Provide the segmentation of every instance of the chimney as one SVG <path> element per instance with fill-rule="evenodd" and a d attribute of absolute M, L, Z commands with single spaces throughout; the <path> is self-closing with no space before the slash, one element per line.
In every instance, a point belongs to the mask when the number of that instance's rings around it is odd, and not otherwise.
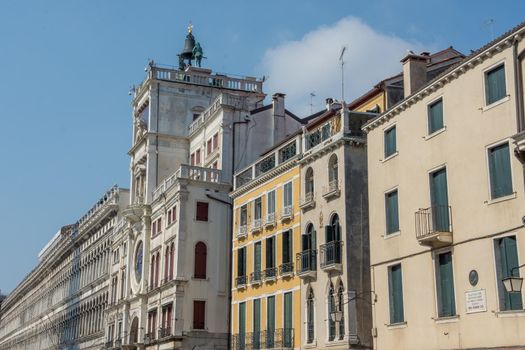
<path fill-rule="evenodd" d="M 416 91 L 426 83 L 427 79 L 427 63 L 429 56 L 424 54 L 420 55 L 416 54 L 411 51 L 400 61 L 403 65 L 403 75 L 404 97 L 405 98 L 409 96 Z"/>
<path fill-rule="evenodd" d="M 274 116 L 284 117 L 285 113 L 285 106 L 284 102 L 285 94 L 281 93 L 275 93 L 272 95 L 272 99 L 273 111 Z"/>

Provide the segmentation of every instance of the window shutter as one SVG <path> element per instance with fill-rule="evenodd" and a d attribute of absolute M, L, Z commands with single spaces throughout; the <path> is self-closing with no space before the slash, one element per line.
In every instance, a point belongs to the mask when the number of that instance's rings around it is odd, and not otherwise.
<path fill-rule="evenodd" d="M 310 239 L 311 239 L 310 235 L 306 234 L 302 234 L 304 235 L 301 235 L 302 247 L 302 251 L 309 250 L 310 248 Z"/>
<path fill-rule="evenodd" d="M 245 334 L 246 332 L 246 306 L 245 302 L 243 302 L 239 304 L 239 326 L 238 333 L 241 334 Z"/>
<path fill-rule="evenodd" d="M 505 72 L 504 65 L 502 65 L 486 73 L 486 78 L 485 83 L 487 104 L 489 105 L 505 97 L 506 95 L 505 76 Z"/>
<path fill-rule="evenodd" d="M 290 235 L 289 231 L 285 231 L 282 235 L 282 264 L 290 262 L 290 253 L 289 249 L 290 243 L 289 241 Z"/>
<path fill-rule="evenodd" d="M 275 330 L 275 296 L 271 296 L 267 298 L 267 331 L 271 331 Z"/>
<path fill-rule="evenodd" d="M 453 279 L 452 258 L 452 252 L 448 252 L 439 255 L 438 261 L 439 265 L 439 269 L 440 305 L 439 316 L 441 317 L 452 316 L 456 314 L 455 306 L 454 289 Z"/>
<path fill-rule="evenodd" d="M 205 327 L 205 301 L 200 301 L 194 300 L 194 307 L 193 324 L 193 328 L 196 329 L 204 329 Z"/>
<path fill-rule="evenodd" d="M 260 309 L 260 299 L 256 299 L 254 300 L 253 301 L 253 332 L 258 334 L 260 332 L 261 328 L 261 323 L 260 325 L 261 320 Z M 255 335 L 255 339 L 258 339 L 258 335 Z"/>
<path fill-rule="evenodd" d="M 390 298 L 390 323 L 398 323 L 404 321 L 403 298 L 402 289 L 402 284 L 401 265 L 397 265 L 390 267 L 389 272 L 390 276 L 389 280 Z"/>
<path fill-rule="evenodd" d="M 393 233 L 399 231 L 399 225 L 398 202 L 398 194 L 397 190 L 386 194 L 386 210 L 387 230 L 387 234 Z"/>
<path fill-rule="evenodd" d="M 254 246 L 254 271 L 259 272 L 257 271 L 261 271 L 261 242 L 257 242 Z"/>
<path fill-rule="evenodd" d="M 330 225 L 326 225 L 325 228 L 325 241 L 326 243 L 334 241 L 334 230 L 332 226 Z"/>
<path fill-rule="evenodd" d="M 198 242 L 195 247 L 195 260 L 194 277 L 197 278 L 206 278 L 206 270 L 207 250 L 206 245 L 202 242 Z"/>
<path fill-rule="evenodd" d="M 436 102 L 429 106 L 428 113 L 428 133 L 431 134 L 434 132 L 443 128 L 443 104 L 442 100 L 440 100 Z"/>
<path fill-rule="evenodd" d="M 510 164 L 509 147 L 507 142 L 505 144 L 497 146 L 489 150 L 489 168 L 490 174 L 491 194 L 493 199 L 511 194 L 512 192 L 512 182 Z"/>
<path fill-rule="evenodd" d="M 519 263 L 517 253 L 516 236 L 503 237 L 499 242 L 500 254 L 500 266 L 502 278 L 513 276 L 519 276 L 519 270 L 517 269 L 511 270 L 515 267 L 519 266 Z M 521 293 L 508 293 L 503 287 L 504 301 L 504 310 L 519 310 L 523 309 Z"/>
<path fill-rule="evenodd" d="M 196 219 L 199 221 L 208 221 L 208 203 L 204 202 L 197 202 L 197 212 Z"/>

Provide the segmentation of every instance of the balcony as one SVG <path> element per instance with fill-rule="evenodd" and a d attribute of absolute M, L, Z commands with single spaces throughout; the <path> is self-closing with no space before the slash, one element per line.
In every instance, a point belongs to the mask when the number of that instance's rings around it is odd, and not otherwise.
<path fill-rule="evenodd" d="M 236 286 L 238 289 L 242 289 L 246 287 L 247 281 L 247 276 L 245 275 L 240 276 L 236 277 L 235 282 Z"/>
<path fill-rule="evenodd" d="M 272 267 L 264 269 L 262 275 L 264 281 L 267 282 L 273 281 L 276 279 L 277 273 L 277 268 L 276 267 Z"/>
<path fill-rule="evenodd" d="M 259 232 L 262 230 L 262 219 L 260 218 L 256 219 L 254 219 L 252 224 L 251 231 L 252 233 Z"/>
<path fill-rule="evenodd" d="M 292 205 L 287 205 L 282 208 L 281 215 L 281 221 L 291 220 L 293 216 L 293 210 Z"/>
<path fill-rule="evenodd" d="M 275 227 L 275 214 L 274 212 L 272 213 L 268 213 L 266 216 L 265 224 L 265 228 Z"/>
<path fill-rule="evenodd" d="M 284 329 L 280 329 L 259 331 L 260 332 L 255 332 L 236 334 L 232 335 L 231 349 L 237 350 L 268 349 L 294 349 L 294 328 Z"/>
<path fill-rule="evenodd" d="M 121 348 L 122 344 L 122 340 L 121 338 L 117 338 L 114 343 L 114 348 L 118 348 L 117 349 Z"/>
<path fill-rule="evenodd" d="M 149 332 L 151 333 L 146 333 L 144 336 L 144 344 L 147 345 L 148 345 L 154 342 L 155 340 L 155 336 L 154 332 Z"/>
<path fill-rule="evenodd" d="M 244 225 L 240 225 L 237 233 L 237 237 L 238 239 L 243 238 L 247 236 L 247 226 L 245 223 Z"/>
<path fill-rule="evenodd" d="M 328 187 L 324 187 L 323 193 L 323 197 L 327 200 L 341 196 L 340 195 L 340 190 L 339 181 L 337 180 L 331 180 L 328 185 Z"/>
<path fill-rule="evenodd" d="M 522 164 L 525 164 L 525 131 L 523 131 L 519 133 L 511 137 L 514 142 L 514 153 L 515 155 Z"/>
<path fill-rule="evenodd" d="M 309 192 L 307 193 L 306 193 L 304 198 L 301 201 L 299 207 L 305 211 L 315 207 L 314 193 L 313 192 Z"/>
<path fill-rule="evenodd" d="M 316 279 L 317 261 L 317 250 L 305 250 L 296 254 L 296 274 L 301 278 L 309 278 Z"/>
<path fill-rule="evenodd" d="M 166 338 L 171 336 L 171 327 L 163 327 L 165 328 L 160 328 L 158 334 L 159 332 L 159 339 Z"/>
<path fill-rule="evenodd" d="M 453 242 L 451 215 L 451 206 L 441 205 L 419 210 L 415 214 L 416 237 L 420 245 L 436 248 L 447 246 Z"/>
<path fill-rule="evenodd" d="M 288 263 L 284 263 L 279 266 L 279 275 L 284 278 L 285 277 L 289 277 L 293 276 L 293 262 L 286 262 Z"/>
<path fill-rule="evenodd" d="M 112 349 L 114 345 L 114 344 L 113 340 L 108 340 L 107 342 L 106 340 L 105 347 L 107 349 Z"/>
<path fill-rule="evenodd" d="M 332 241 L 327 243 L 320 246 L 320 256 L 321 260 L 320 263 L 321 269 L 328 272 L 331 271 L 342 272 L 342 263 L 341 259 L 342 251 L 342 241 Z"/>
<path fill-rule="evenodd" d="M 255 271 L 250 274 L 250 284 L 253 285 L 260 285 L 262 282 L 262 272 L 260 271 Z"/>

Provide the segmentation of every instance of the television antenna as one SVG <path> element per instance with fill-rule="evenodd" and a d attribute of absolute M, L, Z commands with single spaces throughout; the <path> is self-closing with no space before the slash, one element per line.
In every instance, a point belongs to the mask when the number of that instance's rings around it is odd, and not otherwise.
<path fill-rule="evenodd" d="M 315 97 L 316 96 L 314 92 L 310 92 L 310 104 L 311 114 L 313 114 L 313 97 Z"/>
<path fill-rule="evenodd" d="M 341 50 L 339 58 L 340 63 L 341 67 L 341 98 L 343 102 L 344 100 L 344 63 L 345 65 L 344 59 L 344 55 L 347 48 L 347 47 L 348 46 L 344 45 Z"/>
<path fill-rule="evenodd" d="M 493 19 L 489 19 L 485 21 L 484 24 L 487 28 L 489 28 L 491 36 L 491 40 L 494 40 L 494 28 L 495 20 Z"/>

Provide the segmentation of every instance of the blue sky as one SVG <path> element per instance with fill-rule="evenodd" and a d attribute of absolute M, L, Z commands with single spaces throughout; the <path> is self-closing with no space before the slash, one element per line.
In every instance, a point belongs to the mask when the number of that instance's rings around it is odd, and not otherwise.
<path fill-rule="evenodd" d="M 80 1 L 6 1 L 0 3 L 0 95 L 1 109 L 0 168 L 0 290 L 9 293 L 36 264 L 38 252 L 61 226 L 75 222 L 113 183 L 128 188 L 129 149 L 131 140 L 130 86 L 141 81 L 148 58 L 164 64 L 177 64 L 176 55 L 182 48 L 188 22 L 192 20 L 195 35 L 201 43 L 208 58 L 203 64 L 218 72 L 269 77 L 266 92 L 272 93 L 278 90 L 287 94 L 290 109 L 303 116 L 310 102 L 308 91 L 316 92 L 315 107 L 320 106 L 325 97 L 339 93 L 337 54 L 342 45 L 349 44 L 346 100 L 356 97 L 384 76 L 400 70 L 399 60 L 407 49 L 438 50 L 452 45 L 466 54 L 491 40 L 491 29 L 485 23 L 492 18 L 494 35 L 498 35 L 524 20 L 525 3 L 518 1 L 463 1 L 443 0 L 439 2 L 403 1 L 163 1 L 100 0 Z"/>

